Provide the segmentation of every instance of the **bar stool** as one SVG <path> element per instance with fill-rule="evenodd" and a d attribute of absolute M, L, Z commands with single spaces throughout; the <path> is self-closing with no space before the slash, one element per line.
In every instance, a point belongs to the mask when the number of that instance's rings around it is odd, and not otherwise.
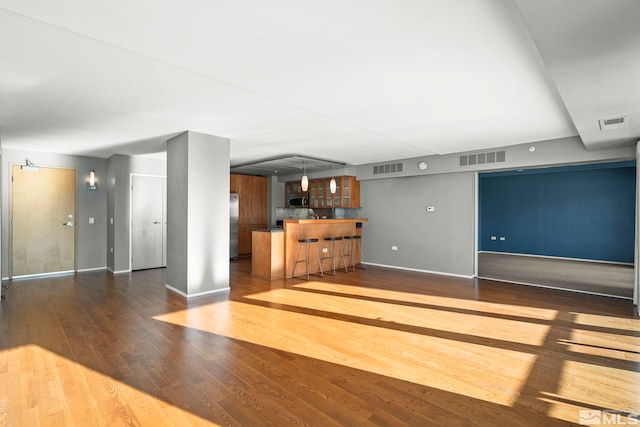
<path fill-rule="evenodd" d="M 345 246 L 344 253 L 345 258 L 349 258 L 351 262 L 351 266 L 353 271 L 355 271 L 355 257 L 354 259 L 356 241 L 362 257 L 361 236 L 357 235 L 351 235 L 349 236 L 343 236 Z M 365 269 L 364 265 L 360 264 L 360 268 Z M 346 246 L 350 246 L 350 250 L 348 252 Z"/>
<path fill-rule="evenodd" d="M 322 261 L 321 263 L 320 257 L 317 246 L 318 240 L 317 238 L 308 238 L 304 239 L 298 239 L 299 245 L 296 257 L 293 268 L 292 274 L 292 278 L 296 278 L 295 274 L 297 263 L 305 263 L 306 269 L 306 274 L 307 280 L 309 280 L 310 272 L 310 257 L 310 247 L 313 242 L 320 270 L 320 276 L 324 277 L 323 276 Z M 301 249 L 306 244 L 305 259 L 300 259 L 299 257 Z"/>
<path fill-rule="evenodd" d="M 331 255 L 323 256 L 320 260 L 331 259 L 331 268 L 333 271 L 333 275 L 336 275 L 335 249 L 336 242 L 339 242 L 343 240 L 343 237 L 327 237 L 323 240 L 331 242 Z M 345 268 L 345 272 L 348 272 L 346 261 L 344 254 L 344 251 L 341 242 L 338 246 L 340 252 L 340 256 L 343 264 Z"/>

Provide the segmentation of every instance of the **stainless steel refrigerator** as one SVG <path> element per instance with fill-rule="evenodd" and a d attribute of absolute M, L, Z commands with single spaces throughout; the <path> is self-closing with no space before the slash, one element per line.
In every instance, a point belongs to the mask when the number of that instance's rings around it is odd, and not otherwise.
<path fill-rule="evenodd" d="M 230 258 L 234 259 L 238 259 L 238 246 L 239 230 L 238 226 L 239 220 L 239 195 L 236 193 L 231 193 L 230 196 Z"/>

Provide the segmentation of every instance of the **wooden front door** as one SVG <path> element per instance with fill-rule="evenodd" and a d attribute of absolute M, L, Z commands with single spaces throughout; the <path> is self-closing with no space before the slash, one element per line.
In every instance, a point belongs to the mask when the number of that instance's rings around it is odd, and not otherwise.
<path fill-rule="evenodd" d="M 75 271 L 76 187 L 76 169 L 42 168 L 38 171 L 22 170 L 19 165 L 12 165 L 12 210 L 11 214 L 12 230 L 12 277 L 20 276 Z"/>

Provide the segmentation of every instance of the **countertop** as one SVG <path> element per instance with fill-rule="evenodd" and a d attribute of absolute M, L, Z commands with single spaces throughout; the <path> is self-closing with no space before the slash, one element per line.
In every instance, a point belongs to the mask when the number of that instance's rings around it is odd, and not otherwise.
<path fill-rule="evenodd" d="M 368 222 L 368 218 L 338 218 L 334 219 L 284 219 L 285 223 L 310 224 L 335 223 L 361 223 Z"/>

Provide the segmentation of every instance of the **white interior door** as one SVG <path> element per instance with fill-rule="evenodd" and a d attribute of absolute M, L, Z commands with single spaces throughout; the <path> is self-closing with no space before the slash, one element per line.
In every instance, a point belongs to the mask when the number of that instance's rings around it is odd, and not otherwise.
<path fill-rule="evenodd" d="M 165 220 L 164 216 L 165 208 L 165 177 L 132 175 L 131 212 L 131 258 L 132 270 L 136 270 L 162 267 L 166 266 L 165 255 Z"/>
<path fill-rule="evenodd" d="M 167 187 L 166 178 L 162 178 L 163 190 L 162 189 L 163 199 L 163 209 L 162 213 L 163 223 L 163 251 L 162 266 L 166 268 L 167 260 L 166 256 L 167 252 L 167 196 L 166 198 L 167 191 Z"/>

